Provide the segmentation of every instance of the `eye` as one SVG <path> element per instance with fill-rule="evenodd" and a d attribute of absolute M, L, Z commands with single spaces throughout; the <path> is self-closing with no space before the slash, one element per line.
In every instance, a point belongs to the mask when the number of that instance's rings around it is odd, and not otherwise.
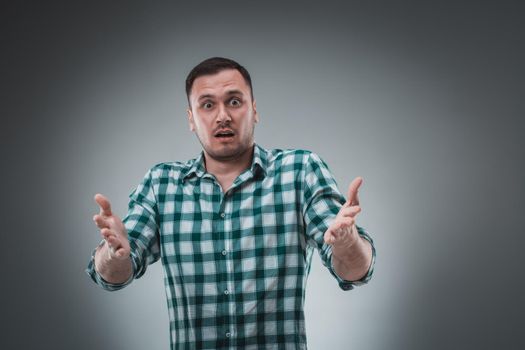
<path fill-rule="evenodd" d="M 207 101 L 208 102 L 205 102 L 200 106 L 204 109 L 210 109 L 214 106 L 213 105 L 211 102 Z"/>
<path fill-rule="evenodd" d="M 233 107 L 240 107 L 242 104 L 240 99 L 236 98 L 231 98 L 233 99 L 229 100 L 229 105 Z"/>

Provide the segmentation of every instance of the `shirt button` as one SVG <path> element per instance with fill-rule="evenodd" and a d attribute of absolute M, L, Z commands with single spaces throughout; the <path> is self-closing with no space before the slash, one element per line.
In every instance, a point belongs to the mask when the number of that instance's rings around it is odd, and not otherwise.
<path fill-rule="evenodd" d="M 221 213 L 220 215 L 222 219 L 223 218 L 225 217 L 225 213 Z"/>
<path fill-rule="evenodd" d="M 224 290 L 224 294 L 227 295 L 230 293 L 229 290 Z"/>
<path fill-rule="evenodd" d="M 231 333 L 229 332 L 228 332 L 224 335 L 228 338 L 232 337 L 231 336 Z"/>
<path fill-rule="evenodd" d="M 223 250 L 222 253 L 223 256 L 227 255 L 228 251 L 227 253 L 227 250 Z"/>

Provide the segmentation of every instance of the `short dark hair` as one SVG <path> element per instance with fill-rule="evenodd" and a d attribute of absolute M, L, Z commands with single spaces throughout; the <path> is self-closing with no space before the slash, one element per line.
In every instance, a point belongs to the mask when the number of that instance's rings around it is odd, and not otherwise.
<path fill-rule="evenodd" d="M 243 77 L 245 81 L 250 88 L 250 94 L 253 101 L 253 91 L 251 79 L 250 75 L 245 68 L 235 61 L 227 58 L 219 57 L 213 57 L 205 60 L 200 63 L 191 70 L 186 79 L 186 92 L 189 105 L 191 106 L 190 100 L 190 96 L 193 84 L 196 78 L 206 75 L 212 75 L 228 69 L 234 69 L 238 71 Z"/>

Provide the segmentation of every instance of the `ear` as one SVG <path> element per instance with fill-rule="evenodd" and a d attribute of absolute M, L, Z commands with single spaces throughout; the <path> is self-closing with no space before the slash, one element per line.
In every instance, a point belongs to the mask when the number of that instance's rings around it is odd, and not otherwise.
<path fill-rule="evenodd" d="M 188 108 L 187 111 L 189 126 L 191 131 L 194 132 L 195 130 L 195 126 L 192 112 L 190 108 Z"/>
<path fill-rule="evenodd" d="M 258 123 L 259 121 L 259 116 L 257 112 L 256 105 L 256 101 L 254 100 L 252 104 L 253 109 L 254 111 L 254 115 L 255 123 Z"/>

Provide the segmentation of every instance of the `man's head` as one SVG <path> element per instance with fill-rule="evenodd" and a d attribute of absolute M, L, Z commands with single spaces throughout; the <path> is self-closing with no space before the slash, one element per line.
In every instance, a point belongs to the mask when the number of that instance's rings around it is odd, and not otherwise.
<path fill-rule="evenodd" d="M 253 90 L 252 86 L 251 77 L 249 73 L 245 68 L 235 61 L 227 58 L 217 57 L 213 57 L 203 61 L 193 68 L 188 75 L 186 79 L 186 91 L 188 102 L 191 109 L 191 104 L 190 97 L 195 79 L 201 76 L 208 75 L 212 75 L 218 73 L 223 70 L 232 69 L 237 70 L 243 77 L 247 85 L 249 86 L 251 99 L 253 100 Z"/>
<path fill-rule="evenodd" d="M 186 89 L 189 106 L 187 111 L 190 128 L 197 136 L 207 156 L 219 161 L 235 160 L 251 149 L 254 143 L 254 127 L 258 120 L 255 101 L 253 97 L 250 74 L 243 67 L 236 62 L 228 59 L 215 57 L 203 61 L 190 72 L 186 81 Z"/>

